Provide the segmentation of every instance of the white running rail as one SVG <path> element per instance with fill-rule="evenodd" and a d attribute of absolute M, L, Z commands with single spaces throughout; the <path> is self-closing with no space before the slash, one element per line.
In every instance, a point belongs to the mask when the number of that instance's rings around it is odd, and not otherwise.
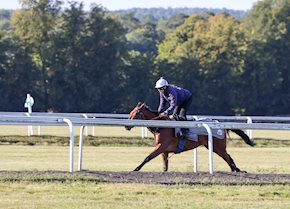
<path fill-rule="evenodd" d="M 35 116 L 31 115 L 30 117 L 22 116 L 9 116 L 1 115 L 0 120 L 0 125 L 23 125 L 46 126 L 63 126 L 68 125 L 70 132 L 70 163 L 69 168 L 70 172 L 74 171 L 73 165 L 74 159 L 73 153 L 74 145 L 74 126 L 81 126 L 80 142 L 79 151 L 79 165 L 78 169 L 81 170 L 82 168 L 82 157 L 83 131 L 83 126 L 126 126 L 149 127 L 164 127 L 173 128 L 177 127 L 182 128 L 200 128 L 204 127 L 208 132 L 209 140 L 208 144 L 212 144 L 211 139 L 211 129 L 245 129 L 268 130 L 290 130 L 290 124 L 284 123 L 249 123 L 227 122 L 223 122 L 215 123 L 217 122 L 179 121 L 160 121 L 138 120 L 117 119 L 107 118 L 83 118 L 83 116 L 77 117 L 62 117 L 53 114 L 49 116 Z M 209 170 L 212 175 L 213 173 L 213 153 L 211 148 L 209 151 Z M 196 171 L 198 167 L 195 165 Z"/>

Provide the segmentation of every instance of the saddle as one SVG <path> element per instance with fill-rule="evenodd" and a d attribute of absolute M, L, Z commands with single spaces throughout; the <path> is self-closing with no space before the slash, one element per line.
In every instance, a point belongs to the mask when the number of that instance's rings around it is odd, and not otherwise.
<path fill-rule="evenodd" d="M 186 138 L 193 141 L 197 141 L 198 139 L 198 135 L 205 135 L 207 136 L 208 134 L 205 128 L 175 128 L 175 136 L 179 138 L 183 138 L 184 136 L 188 137 Z M 212 129 L 212 135 L 217 138 L 222 139 L 225 137 L 225 130 L 221 129 Z M 207 118 L 201 118 L 197 120 L 194 121 L 212 122 L 216 122 L 217 123 L 220 121 Z M 188 120 L 181 117 L 177 116 L 177 120 Z M 180 131 L 182 134 L 182 136 L 179 135 Z"/>
<path fill-rule="evenodd" d="M 175 128 L 175 136 L 179 138 L 177 150 L 174 154 L 178 154 L 184 151 L 185 143 L 186 145 L 186 139 L 187 139 L 188 140 L 197 142 L 198 140 L 198 136 L 201 135 L 207 136 L 208 134 L 206 129 L 204 128 L 189 128 L 191 129 L 185 128 Z M 225 130 L 221 129 L 212 129 L 212 133 L 213 137 L 215 137 L 219 139 L 223 139 L 225 136 Z M 195 121 L 214 122 L 219 122 L 216 120 L 214 120 L 206 118 L 202 118 Z M 182 137 L 181 137 L 177 134 L 181 131 L 183 133 Z M 184 137 L 186 137 L 187 138 L 185 139 Z"/>
<path fill-rule="evenodd" d="M 183 138 L 187 133 L 190 130 L 187 128 L 175 128 L 175 136 L 179 138 Z M 172 115 L 168 118 L 170 118 L 170 120 L 179 121 L 187 121 L 187 118 L 185 117 L 180 116 L 175 114 L 176 115 Z"/>

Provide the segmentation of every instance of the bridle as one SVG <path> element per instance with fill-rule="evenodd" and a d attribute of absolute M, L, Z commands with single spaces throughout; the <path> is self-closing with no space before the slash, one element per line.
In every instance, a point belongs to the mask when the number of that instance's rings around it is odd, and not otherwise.
<path fill-rule="evenodd" d="M 134 118 L 130 118 L 133 119 L 149 120 L 147 119 L 145 115 L 141 109 L 143 108 L 147 108 L 146 107 L 142 107 L 138 106 L 132 111 L 136 112 Z M 151 120 L 167 119 L 169 119 L 169 117 L 167 116 L 161 116 L 157 115 L 157 116 L 150 119 Z"/>
<path fill-rule="evenodd" d="M 142 112 L 141 110 L 140 112 L 140 107 L 138 104 L 138 106 L 133 109 L 135 110 L 132 110 L 128 119 L 130 120 L 134 119 L 138 119 L 145 120 L 145 117 L 143 113 Z M 128 130 L 130 130 L 134 127 L 132 126 L 126 126 L 124 127 Z M 134 117 L 133 115 L 134 113 Z"/>

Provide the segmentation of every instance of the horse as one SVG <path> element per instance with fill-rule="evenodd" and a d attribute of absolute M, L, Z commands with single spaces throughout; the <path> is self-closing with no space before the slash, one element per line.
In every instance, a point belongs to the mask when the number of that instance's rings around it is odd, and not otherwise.
<path fill-rule="evenodd" d="M 163 159 L 163 170 L 164 172 L 168 171 L 168 159 L 169 153 L 178 153 L 194 149 L 202 145 L 208 149 L 208 140 L 206 135 L 198 135 L 198 141 L 187 140 L 186 135 L 182 147 L 184 148 L 180 151 L 180 138 L 176 137 L 174 128 L 153 128 L 148 127 L 149 131 L 154 135 L 155 147 L 153 151 L 145 158 L 143 162 L 134 169 L 134 171 L 140 171 L 143 166 L 151 160 L 161 154 Z M 231 169 L 232 172 L 247 172 L 245 171 L 241 171 L 236 165 L 231 157 L 227 152 L 226 147 L 226 134 L 224 134 L 224 139 L 213 137 L 213 151 L 222 158 L 224 159 Z M 136 107 L 130 112 L 128 120 L 138 119 L 145 120 L 164 120 L 164 117 L 159 117 L 159 113 L 157 111 L 153 111 L 147 106 L 143 103 L 138 103 Z M 248 145 L 253 146 L 255 145 L 253 141 L 241 130 L 228 129 L 227 131 L 233 131 L 243 139 Z M 125 126 L 126 130 L 131 130 L 134 126 Z"/>

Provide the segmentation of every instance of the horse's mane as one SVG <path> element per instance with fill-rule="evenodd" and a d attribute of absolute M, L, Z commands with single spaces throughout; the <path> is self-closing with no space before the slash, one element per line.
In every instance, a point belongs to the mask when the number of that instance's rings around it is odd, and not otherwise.
<path fill-rule="evenodd" d="M 159 114 L 160 113 L 156 110 L 154 110 L 150 109 L 150 107 L 144 103 L 143 102 L 144 107 L 149 111 L 157 115 L 158 116 Z M 157 117 L 155 120 L 168 120 L 168 117 L 166 116 L 163 117 Z"/>
<path fill-rule="evenodd" d="M 158 111 L 156 110 L 152 110 L 149 106 L 144 103 L 143 103 L 145 108 L 151 112 L 157 114 L 158 114 Z"/>

